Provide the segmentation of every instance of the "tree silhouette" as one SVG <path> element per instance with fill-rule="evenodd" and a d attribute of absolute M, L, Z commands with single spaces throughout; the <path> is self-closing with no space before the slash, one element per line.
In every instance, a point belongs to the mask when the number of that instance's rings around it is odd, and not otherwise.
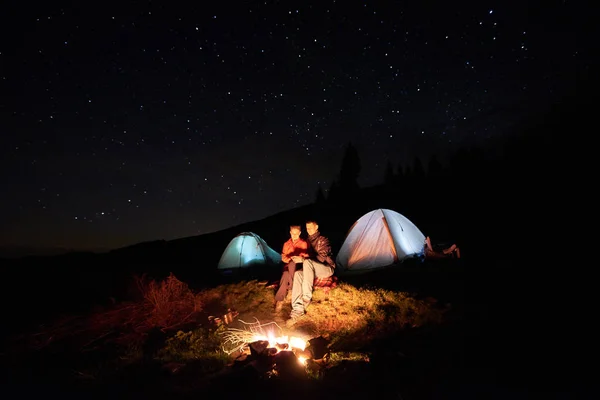
<path fill-rule="evenodd" d="M 335 179 L 331 184 L 328 193 L 327 201 L 330 202 L 335 202 L 340 196 L 340 188 L 339 183 Z"/>
<path fill-rule="evenodd" d="M 400 184 L 403 182 L 405 175 L 404 167 L 403 167 L 402 163 L 399 163 L 397 169 L 397 171 L 395 175 L 395 182 L 396 184 Z"/>
<path fill-rule="evenodd" d="M 442 173 L 443 169 L 442 165 L 437 158 L 437 157 L 434 153 L 429 160 L 428 164 L 427 173 L 428 177 L 435 179 L 440 177 Z"/>
<path fill-rule="evenodd" d="M 392 163 L 388 159 L 386 166 L 384 174 L 384 184 L 388 186 L 390 186 L 396 183 L 396 176 L 395 176 Z"/>
<path fill-rule="evenodd" d="M 445 175 L 444 167 L 442 165 L 439 161 L 436 155 L 434 153 L 429 160 L 427 170 L 427 184 L 433 187 L 437 187 L 441 189 L 444 183 L 444 179 Z"/>
<path fill-rule="evenodd" d="M 339 181 L 341 188 L 346 191 L 353 191 L 358 189 L 358 179 L 361 169 L 361 162 L 357 150 L 350 141 L 345 150 L 339 176 Z"/>
<path fill-rule="evenodd" d="M 315 201 L 317 204 L 321 204 L 325 202 L 326 200 L 326 198 L 322 189 L 321 185 L 319 184 L 317 188 Z"/>
<path fill-rule="evenodd" d="M 328 198 L 330 201 L 335 202 L 353 194 L 359 191 L 358 179 L 361 169 L 361 162 L 356 148 L 349 142 L 345 149 L 340 171 L 336 180 L 332 184 L 330 189 Z"/>
<path fill-rule="evenodd" d="M 424 178 L 425 176 L 425 171 L 422 163 L 419 157 L 415 157 L 413 164 L 412 173 L 413 177 L 419 180 Z"/>

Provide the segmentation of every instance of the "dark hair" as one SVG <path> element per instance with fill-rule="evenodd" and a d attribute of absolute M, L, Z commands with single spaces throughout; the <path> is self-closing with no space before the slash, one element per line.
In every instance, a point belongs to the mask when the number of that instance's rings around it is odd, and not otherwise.
<path fill-rule="evenodd" d="M 294 229 L 297 229 L 301 231 L 301 226 L 299 225 L 290 225 L 290 231 Z"/>
<path fill-rule="evenodd" d="M 310 224 L 318 225 L 318 224 L 314 219 L 310 219 L 306 221 L 306 225 L 307 224 L 311 223 Z"/>

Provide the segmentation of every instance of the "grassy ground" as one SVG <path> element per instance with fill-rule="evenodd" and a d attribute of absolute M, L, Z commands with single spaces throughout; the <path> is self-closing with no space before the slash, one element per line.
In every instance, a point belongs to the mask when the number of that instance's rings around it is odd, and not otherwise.
<path fill-rule="evenodd" d="M 268 281 L 250 280 L 229 283 L 194 291 L 174 276 L 159 280 L 135 278 L 129 300 L 98 307 L 90 312 L 66 315 L 10 340 L 2 353 L 1 387 L 22 397 L 59 394 L 63 398 L 183 398 L 214 395 L 224 399 L 245 396 L 304 398 L 381 395 L 404 399 L 481 398 L 528 398 L 521 382 L 507 382 L 508 371 L 518 369 L 523 360 L 508 337 L 512 324 L 510 320 L 496 321 L 490 313 L 490 299 L 506 308 L 504 315 L 510 315 L 511 296 L 499 301 L 493 283 L 476 274 L 462 262 L 425 264 L 341 279 L 339 286 L 326 293 L 320 289 L 316 290 L 307 314 L 291 327 L 284 324 L 291 308 L 287 304 L 279 314 L 273 309 L 274 289 Z M 264 374 L 239 373 L 230 368 L 235 354 L 227 354 L 223 335 L 232 328 L 247 329 L 245 322 L 263 324 L 281 333 L 306 338 L 325 337 L 329 343 L 329 356 L 317 366 L 309 364 L 305 374 L 291 381 Z M 225 315 L 233 316 L 232 321 L 226 320 Z"/>

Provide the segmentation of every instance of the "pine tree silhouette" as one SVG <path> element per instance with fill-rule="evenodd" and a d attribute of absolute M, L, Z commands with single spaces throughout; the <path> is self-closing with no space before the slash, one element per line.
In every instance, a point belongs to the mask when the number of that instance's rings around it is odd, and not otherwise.
<path fill-rule="evenodd" d="M 336 202 L 354 194 L 360 190 L 358 183 L 358 179 L 361 169 L 361 162 L 356 148 L 349 142 L 345 149 L 343 157 L 340 171 L 336 180 L 331 185 L 329 193 L 328 200 L 332 202 Z"/>
<path fill-rule="evenodd" d="M 435 154 L 430 157 L 428 164 L 427 171 L 427 176 L 426 178 L 427 184 L 433 187 L 439 187 L 443 184 L 444 178 L 444 169 L 442 165 Z"/>
<path fill-rule="evenodd" d="M 345 150 L 339 176 L 339 182 L 341 187 L 344 191 L 351 192 L 359 189 L 358 180 L 361 169 L 361 162 L 357 150 L 350 141 Z"/>
<path fill-rule="evenodd" d="M 395 175 L 395 183 L 398 185 L 402 183 L 404 179 L 405 175 L 404 167 L 403 167 L 402 163 L 399 163 L 397 169 L 397 171 Z"/>
<path fill-rule="evenodd" d="M 337 201 L 340 196 L 340 192 L 339 183 L 335 179 L 331 184 L 328 193 L 327 201 L 329 202 L 333 202 Z"/>
<path fill-rule="evenodd" d="M 428 177 L 435 179 L 440 177 L 442 174 L 443 169 L 442 165 L 437 158 L 437 157 L 434 153 L 429 160 L 428 164 L 427 173 Z"/>
<path fill-rule="evenodd" d="M 396 176 L 395 176 L 392 163 L 388 159 L 386 166 L 384 174 L 384 184 L 387 186 L 391 186 L 395 184 L 396 182 Z"/>
<path fill-rule="evenodd" d="M 325 202 L 326 200 L 325 194 L 324 193 L 320 184 L 319 184 L 317 188 L 315 202 L 317 204 L 321 204 Z"/>
<path fill-rule="evenodd" d="M 413 164 L 412 173 L 413 177 L 417 179 L 418 180 L 423 179 L 425 176 L 425 171 L 422 163 L 419 157 L 415 157 Z"/>

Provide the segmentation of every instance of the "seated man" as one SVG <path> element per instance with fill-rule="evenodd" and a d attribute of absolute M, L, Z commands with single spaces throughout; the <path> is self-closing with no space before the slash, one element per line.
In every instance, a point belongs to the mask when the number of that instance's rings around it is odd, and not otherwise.
<path fill-rule="evenodd" d="M 306 223 L 309 246 L 308 253 L 308 257 L 294 257 L 295 262 L 303 262 L 303 267 L 302 271 L 297 271 L 294 276 L 292 290 L 292 312 L 290 318 L 292 322 L 299 317 L 305 314 L 307 308 L 312 300 L 313 288 L 315 278 L 323 279 L 332 276 L 335 270 L 335 264 L 333 257 L 329 240 L 320 234 L 318 225 L 315 221 L 311 220 Z"/>
<path fill-rule="evenodd" d="M 280 282 L 279 288 L 275 296 L 275 308 L 276 312 L 280 311 L 288 290 L 292 287 L 294 273 L 296 269 L 296 261 L 292 258 L 297 257 L 308 257 L 307 248 L 308 250 L 308 245 L 306 241 L 300 238 L 301 228 L 299 225 L 290 225 L 290 239 L 284 243 L 281 256 L 283 262 L 286 263 Z"/>

